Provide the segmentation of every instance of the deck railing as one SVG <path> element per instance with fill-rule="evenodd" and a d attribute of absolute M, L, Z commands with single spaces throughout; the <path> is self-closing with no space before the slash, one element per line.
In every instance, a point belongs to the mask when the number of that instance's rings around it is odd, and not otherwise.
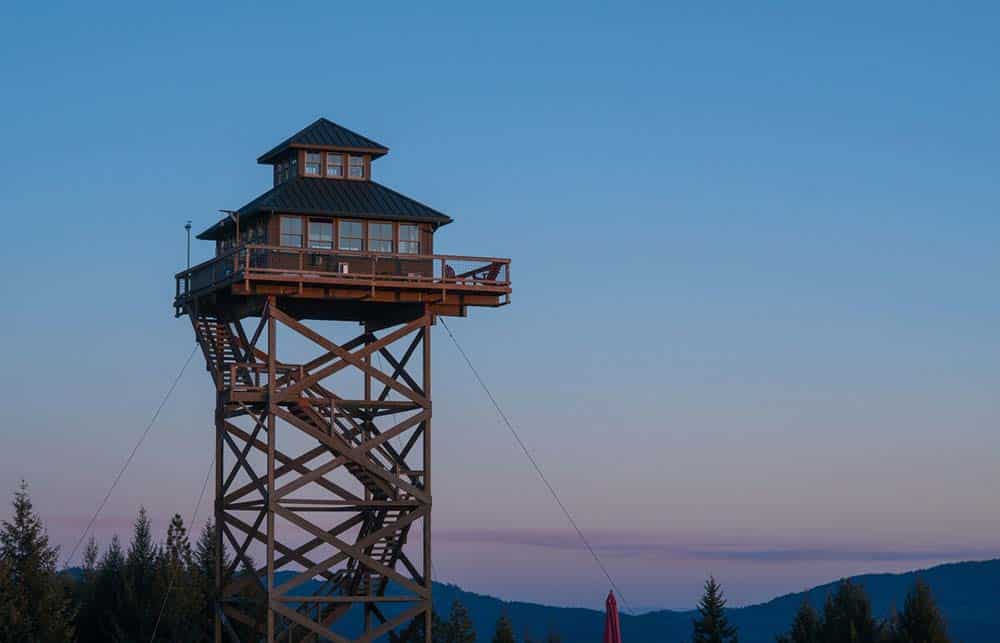
<path fill-rule="evenodd" d="M 309 281 L 316 278 L 346 283 L 418 286 L 467 289 L 502 290 L 510 286 L 510 259 L 448 255 L 424 255 L 349 251 L 250 244 L 233 248 L 214 258 L 178 273 L 176 295 L 179 300 L 233 281 L 258 278 L 279 279 L 285 277 L 293 281 Z"/>

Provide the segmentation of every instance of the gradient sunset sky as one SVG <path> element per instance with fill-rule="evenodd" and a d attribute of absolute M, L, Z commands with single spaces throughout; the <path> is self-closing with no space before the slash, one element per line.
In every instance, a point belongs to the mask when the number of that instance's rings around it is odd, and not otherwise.
<path fill-rule="evenodd" d="M 12 493 L 24 477 L 55 543 L 71 547 L 193 345 L 190 325 L 172 317 L 173 273 L 184 265 L 184 221 L 200 229 L 269 188 L 271 172 L 254 158 L 321 115 L 390 146 L 391 153 L 374 164 L 375 179 L 455 217 L 438 235 L 437 251 L 513 258 L 514 305 L 449 323 L 635 608 L 691 608 L 706 574 L 715 573 L 734 604 L 751 603 L 857 572 L 912 569 L 942 561 L 1000 556 L 1000 366 L 1000 180 L 1000 11 L 995 4 L 863 3 L 817 8 L 789 2 L 710 8 L 648 3 L 274 3 L 254 9 L 217 3 L 56 3 L 6 3 L 0 10 L 0 208 L 7 230 L 0 265 L 5 365 L 0 372 L 0 490 Z M 599 607 L 608 587 L 443 333 L 435 337 L 435 571 L 439 579 L 510 599 Z M 141 503 L 163 533 L 171 513 L 190 514 L 212 455 L 212 387 L 196 358 L 102 515 L 95 535 L 126 534 Z M 212 250 L 198 243 L 196 262 Z"/>

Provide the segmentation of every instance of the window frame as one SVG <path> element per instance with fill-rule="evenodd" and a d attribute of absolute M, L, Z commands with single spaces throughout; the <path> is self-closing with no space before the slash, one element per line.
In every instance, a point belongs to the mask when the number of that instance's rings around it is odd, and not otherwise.
<path fill-rule="evenodd" d="M 324 176 L 327 178 L 345 178 L 345 154 L 341 152 L 326 151 L 324 155 Z M 334 157 L 340 158 L 340 163 L 335 165 L 331 166 L 330 161 Z M 331 167 L 339 167 L 340 173 L 335 175 L 330 173 Z"/>
<path fill-rule="evenodd" d="M 370 221 L 368 223 L 366 251 L 381 254 L 393 254 L 395 246 L 395 225 L 391 222 Z M 388 229 L 388 237 L 374 237 L 372 227 L 383 227 Z M 388 244 L 388 249 L 374 247 L 378 244 Z"/>
<path fill-rule="evenodd" d="M 319 151 L 312 151 L 306 150 L 304 154 L 304 176 L 319 177 L 323 176 L 323 153 Z M 310 166 L 315 165 L 317 171 L 313 172 L 310 171 Z M 310 160 L 310 156 L 316 156 L 316 161 Z"/>
<path fill-rule="evenodd" d="M 365 180 L 367 174 L 366 167 L 365 156 L 348 154 L 347 173 L 347 177 L 356 180 Z M 353 171 L 357 167 L 360 171 L 359 175 L 354 175 Z M 354 161 L 358 161 L 358 165 L 355 165 Z"/>
<path fill-rule="evenodd" d="M 307 234 L 306 247 L 310 249 L 321 250 L 333 250 L 335 242 L 335 233 L 336 227 L 332 219 L 317 219 L 309 218 L 307 222 Z M 313 226 L 319 226 L 323 225 L 330 226 L 328 242 L 328 246 L 319 246 L 315 245 Z"/>
<path fill-rule="evenodd" d="M 306 232 L 303 223 L 303 217 L 295 215 L 283 215 L 279 215 L 278 236 L 278 245 L 282 247 L 297 248 L 304 248 L 306 240 Z M 299 234 L 288 233 L 284 232 L 283 227 L 284 220 L 294 220 L 298 222 L 299 230 Z M 285 244 L 285 236 L 299 236 L 299 245 Z"/>
<path fill-rule="evenodd" d="M 397 246 L 396 251 L 399 254 L 416 255 L 421 255 L 421 230 L 419 224 L 413 223 L 399 223 L 397 226 Z M 404 239 L 402 233 L 404 228 L 413 229 L 414 235 L 412 239 Z M 412 248 L 412 250 L 404 250 L 404 248 Z"/>
<path fill-rule="evenodd" d="M 338 219 L 336 229 L 337 236 L 336 241 L 337 251 L 358 252 L 364 252 L 366 245 L 366 226 L 362 220 L 350 219 Z M 360 236 L 357 237 L 348 235 L 344 235 L 342 228 L 343 224 L 357 224 L 359 228 L 359 232 Z M 360 247 L 356 249 L 343 246 L 345 239 L 356 240 L 360 241 Z"/>

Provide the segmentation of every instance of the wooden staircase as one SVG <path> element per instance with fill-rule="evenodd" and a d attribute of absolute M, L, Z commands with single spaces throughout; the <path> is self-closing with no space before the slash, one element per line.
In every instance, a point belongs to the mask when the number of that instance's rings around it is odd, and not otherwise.
<path fill-rule="evenodd" d="M 238 338 L 234 336 L 228 323 L 213 317 L 199 316 L 191 316 L 197 339 L 205 357 L 207 370 L 212 373 L 218 391 L 223 391 L 228 389 L 232 386 L 230 366 L 239 362 L 245 361 L 241 351 Z"/>
<path fill-rule="evenodd" d="M 329 596 L 383 596 L 387 590 L 389 578 L 361 564 L 352 557 L 346 567 L 337 571 L 332 578 L 321 585 L 314 594 Z M 385 567 L 393 568 L 396 564 L 409 531 L 409 523 L 365 548 L 364 553 Z M 363 486 L 372 501 L 391 501 L 395 495 L 389 483 L 377 476 L 373 475 L 363 466 L 350 460 L 344 466 Z M 298 419 L 325 433 L 330 433 L 333 429 L 330 407 L 295 401 L 287 405 L 288 411 Z M 296 610 L 312 620 L 329 627 L 350 609 L 350 604 L 322 603 L 304 603 Z M 359 531 L 359 540 L 398 521 L 404 512 L 401 508 L 386 507 L 370 511 Z M 299 626 L 291 625 L 281 634 L 281 639 L 301 643 L 316 641 L 316 635 Z M 360 445 L 361 439 L 359 435 L 337 434 L 352 446 Z M 368 456 L 375 466 L 382 465 Z"/>

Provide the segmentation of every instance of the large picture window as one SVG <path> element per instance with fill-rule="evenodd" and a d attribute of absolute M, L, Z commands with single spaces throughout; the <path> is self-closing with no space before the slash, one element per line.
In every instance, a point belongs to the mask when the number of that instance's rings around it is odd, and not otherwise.
<path fill-rule="evenodd" d="M 302 219 L 299 217 L 282 216 L 280 219 L 280 245 L 292 247 L 303 247 L 303 228 Z"/>
<path fill-rule="evenodd" d="M 419 230 L 417 225 L 405 224 L 399 224 L 399 253 L 404 254 L 420 254 Z"/>
<path fill-rule="evenodd" d="M 384 253 L 393 253 L 393 225 L 390 223 L 370 223 L 368 233 L 368 247 L 369 251 Z"/>
<path fill-rule="evenodd" d="M 362 251 L 364 247 L 363 228 L 362 223 L 357 221 L 339 221 L 339 242 L 338 247 L 341 250 L 354 251 Z"/>
<path fill-rule="evenodd" d="M 320 249 L 333 249 L 333 225 L 331 222 L 319 221 L 310 221 L 308 231 L 308 242 L 309 248 Z"/>

